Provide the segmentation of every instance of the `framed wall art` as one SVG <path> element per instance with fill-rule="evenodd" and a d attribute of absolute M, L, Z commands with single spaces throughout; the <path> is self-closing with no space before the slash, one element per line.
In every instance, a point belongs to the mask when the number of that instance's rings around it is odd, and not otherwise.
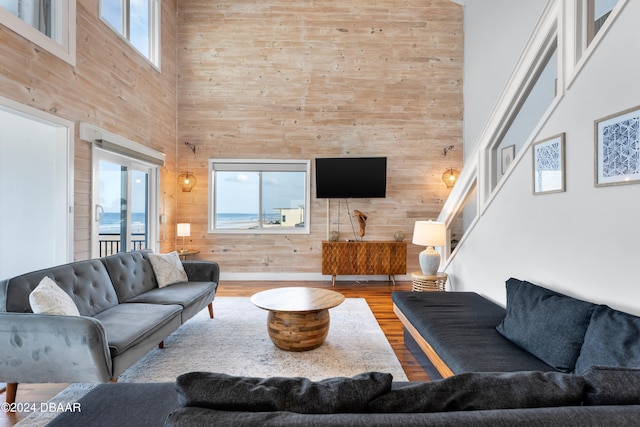
<path fill-rule="evenodd" d="M 533 194 L 539 194 L 565 192 L 565 133 L 560 134 L 540 141 L 533 144 Z"/>
<path fill-rule="evenodd" d="M 515 156 L 515 145 L 512 145 L 502 148 L 501 153 L 501 174 L 504 175 L 506 171 L 509 166 L 513 161 Z"/>
<path fill-rule="evenodd" d="M 640 106 L 635 107 L 595 121 L 595 186 L 604 186 L 640 183 L 640 133 L 639 129 L 640 119 Z"/>

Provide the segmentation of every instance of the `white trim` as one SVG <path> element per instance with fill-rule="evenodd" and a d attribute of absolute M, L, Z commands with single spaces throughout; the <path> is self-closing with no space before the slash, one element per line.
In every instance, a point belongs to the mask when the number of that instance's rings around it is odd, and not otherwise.
<path fill-rule="evenodd" d="M 97 144 L 91 144 L 92 172 L 91 213 L 90 219 L 91 223 L 91 257 L 99 257 L 99 223 L 97 219 L 97 211 L 99 204 L 100 185 L 99 172 L 100 168 L 99 164 L 100 160 L 104 160 L 127 167 L 128 180 L 134 171 L 142 172 L 148 174 L 147 210 L 148 214 L 147 221 L 147 249 L 157 252 L 159 248 L 160 237 L 159 212 L 159 173 L 160 165 L 149 163 L 128 155 L 106 149 Z M 128 201 L 126 222 L 130 223 L 132 210 Z M 132 182 L 128 183 L 126 200 L 131 201 L 131 194 Z M 129 248 L 131 233 L 125 237 Z"/>
<path fill-rule="evenodd" d="M 125 8 L 130 7 L 128 2 L 123 2 L 123 14 L 122 18 L 123 34 L 115 28 L 102 16 L 102 0 L 98 1 L 98 10 L 97 12 L 99 20 L 115 33 L 157 71 L 161 73 L 161 35 L 162 5 L 161 0 L 148 0 L 149 18 L 149 37 L 148 56 L 142 53 L 130 40 L 130 27 L 129 16 L 130 10 Z"/>
<path fill-rule="evenodd" d="M 514 68 L 508 81 L 500 95 L 469 157 L 470 161 L 478 161 L 476 173 L 462 173 L 448 199 L 443 209 L 449 209 L 453 206 L 459 206 L 464 200 L 472 182 L 476 180 L 478 199 L 478 216 L 482 215 L 514 168 L 526 152 L 530 142 L 555 108 L 564 92 L 562 86 L 558 84 L 558 93 L 525 144 L 519 151 L 505 174 L 494 186 L 493 179 L 493 149 L 498 137 L 505 129 L 509 122 L 506 118 L 510 117 L 520 104 L 523 91 L 527 89 L 538 75 L 536 71 L 548 56 L 551 43 L 556 39 L 556 43 L 558 51 L 557 56 L 561 53 L 560 46 L 562 42 L 558 34 L 560 5 L 556 0 L 548 1 L 536 26 Z M 558 82 L 562 84 L 561 69 L 558 73 Z M 447 210 L 443 215 L 451 217 L 451 213 Z M 562 68 L 560 57 L 558 57 L 558 67 Z M 459 186 L 463 186 L 462 190 L 455 190 Z"/>
<path fill-rule="evenodd" d="M 75 176 L 74 172 L 75 156 L 74 144 L 75 132 L 75 124 L 73 122 L 51 114 L 0 96 L 0 110 L 6 111 L 14 114 L 18 114 L 26 118 L 51 125 L 58 128 L 56 134 L 58 141 L 62 141 L 66 140 L 66 150 L 67 166 L 66 175 L 67 185 L 66 218 L 67 230 L 66 257 L 69 263 L 74 260 L 74 192 Z"/>
<path fill-rule="evenodd" d="M 438 216 L 438 221 L 445 222 L 448 228 L 464 204 L 475 183 L 476 197 L 476 215 L 459 240 L 458 247 L 463 244 L 519 162 L 526 156 L 529 146 L 557 106 L 564 94 L 564 78 L 562 56 L 565 50 L 560 32 L 561 24 L 561 2 L 550 0 L 547 4 L 492 111 L 480 134 L 476 144 L 465 162 L 462 172 Z M 541 67 L 549 57 L 555 39 L 558 60 L 557 85 L 557 93 L 552 101 L 504 174 L 498 181 L 494 183 L 494 150 L 497 146 L 499 136 L 503 134 L 510 123 L 510 119 L 523 100 L 523 93 L 528 90 L 538 77 Z M 455 256 L 455 251 L 444 260 L 445 270 Z"/>
<path fill-rule="evenodd" d="M 332 279 L 332 275 L 323 275 L 320 273 L 270 273 L 266 272 L 244 273 L 223 272 L 223 270 L 220 274 L 220 281 L 298 281 L 324 281 L 331 283 Z M 336 282 L 346 281 L 353 282 L 388 282 L 389 278 L 385 275 L 364 275 L 352 276 L 346 275 L 336 277 Z M 396 281 L 411 281 L 410 275 L 394 275 Z"/>
<path fill-rule="evenodd" d="M 472 190 L 475 181 L 477 190 L 477 178 L 479 165 L 478 152 L 476 149 L 467 161 L 458 178 L 456 184 L 451 191 L 440 212 L 437 221 L 442 222 L 448 225 L 453 220 L 466 199 L 468 193 Z M 478 216 L 481 214 L 478 208 Z"/>
<path fill-rule="evenodd" d="M 164 166 L 166 155 L 163 153 L 134 141 L 130 140 L 112 132 L 108 131 L 86 122 L 80 122 L 80 139 L 92 143 L 97 144 L 108 150 L 116 151 L 120 154 L 126 155 L 137 158 L 139 160 L 157 164 Z"/>
<path fill-rule="evenodd" d="M 475 186 L 476 196 L 475 205 L 476 215 L 463 233 L 458 242 L 458 247 L 465 241 L 478 222 L 483 213 L 481 210 L 479 181 L 478 177 L 482 164 L 479 159 L 479 152 L 475 150 L 463 169 L 456 183 L 445 203 L 437 219 L 437 221 L 446 223 L 447 232 L 461 209 L 464 209 L 467 198 Z M 448 240 L 446 250 L 441 250 L 441 254 L 443 261 L 442 271 L 446 271 L 446 269 L 450 263 L 455 257 L 457 251 L 453 251 L 446 255 L 450 250 L 450 242 Z"/>
<path fill-rule="evenodd" d="M 16 33 L 73 66 L 76 65 L 76 0 L 59 0 L 53 4 L 60 4 L 54 11 L 56 31 L 53 39 L 44 34 L 20 18 L 14 15 L 0 6 L 0 23 Z"/>
<path fill-rule="evenodd" d="M 306 159 L 209 159 L 208 164 L 208 233 L 215 234 L 310 234 L 311 230 L 310 223 L 310 214 L 311 206 L 310 202 L 311 184 L 311 161 Z M 301 172 L 305 171 L 305 192 L 304 227 L 289 227 L 277 228 L 279 227 L 256 229 L 222 229 L 214 227 L 215 200 L 214 196 L 215 182 L 214 170 L 226 170 L 245 171 L 252 169 L 249 167 L 234 168 L 236 164 L 240 166 L 247 165 L 273 165 L 273 169 L 265 168 L 260 168 L 260 170 L 286 171 L 287 170 L 277 168 L 276 165 L 283 165 L 291 171 L 291 165 L 300 165 L 296 170 Z M 222 167 L 216 168 L 216 164 Z"/>
<path fill-rule="evenodd" d="M 585 4 L 588 0 L 577 0 L 582 7 L 575 7 L 571 4 L 565 6 L 565 17 L 564 21 L 567 27 L 564 32 L 569 42 L 566 46 L 571 46 L 574 50 L 572 55 L 566 55 L 569 56 L 566 66 L 566 89 L 569 89 L 588 61 L 597 47 L 626 5 L 629 0 L 618 0 L 605 22 L 588 46 L 584 47 L 587 42 L 586 37 L 585 18 L 586 12 L 586 8 Z"/>
<path fill-rule="evenodd" d="M 153 66 L 159 71 L 161 71 L 161 53 L 162 39 L 161 34 L 162 4 L 160 0 L 151 0 L 149 6 L 149 35 L 150 39 L 149 48 L 149 59 Z"/>

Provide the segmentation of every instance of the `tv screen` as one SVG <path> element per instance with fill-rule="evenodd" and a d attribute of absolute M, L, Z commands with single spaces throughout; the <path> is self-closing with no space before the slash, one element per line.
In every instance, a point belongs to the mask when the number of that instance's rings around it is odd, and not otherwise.
<path fill-rule="evenodd" d="M 360 157 L 358 158 L 316 158 L 315 168 L 316 176 L 316 198 L 386 198 L 386 171 L 387 157 Z"/>

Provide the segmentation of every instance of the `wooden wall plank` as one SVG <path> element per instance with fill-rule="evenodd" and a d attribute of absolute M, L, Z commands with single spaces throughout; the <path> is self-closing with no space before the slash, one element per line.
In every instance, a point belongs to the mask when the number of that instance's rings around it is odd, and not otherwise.
<path fill-rule="evenodd" d="M 174 196 L 176 186 L 174 177 L 176 149 L 176 0 L 162 1 L 162 63 L 160 72 L 155 69 L 119 36 L 98 18 L 98 0 L 76 1 L 77 15 L 77 60 L 75 68 L 36 46 L 4 27 L 0 27 L 0 95 L 13 100 L 72 121 L 76 124 L 75 155 L 75 186 L 74 255 L 76 259 L 90 258 L 91 211 L 90 207 L 91 173 L 90 146 L 80 139 L 77 131 L 80 122 L 88 122 L 165 153 L 167 157 L 167 167 L 172 181 L 164 183 L 168 200 Z M 175 242 L 173 232 L 161 246 L 164 250 L 173 249 Z M 164 203 L 167 214 L 175 220 L 175 203 Z M 166 226 L 168 231 L 176 228 Z"/>
<path fill-rule="evenodd" d="M 448 192 L 440 177 L 447 167 L 460 167 L 462 155 L 462 94 L 463 14 L 460 6 L 447 0 L 334 1 L 294 2 L 284 0 L 236 1 L 181 0 L 178 5 L 178 141 L 188 141 L 198 147 L 195 159 L 189 155 L 189 164 L 200 181 L 191 193 L 177 193 L 179 218 L 190 218 L 192 225 L 191 245 L 201 250 L 199 258 L 218 261 L 225 272 L 321 272 L 321 241 L 326 238 L 326 201 L 311 199 L 311 235 L 207 234 L 207 161 L 211 158 L 277 158 L 310 159 L 337 156 L 388 156 L 388 198 L 350 201 L 349 210 L 358 209 L 368 214 L 366 240 L 390 240 L 401 229 L 410 240 L 415 220 L 436 217 Z M 339 213 L 337 201 L 331 204 L 331 228 L 340 228 L 341 238 L 352 237 L 345 203 Z M 408 270 L 417 269 L 417 253 L 424 248 L 408 245 Z M 179 149 L 179 169 L 186 167 L 186 152 Z M 441 150 L 452 143 L 458 146 L 445 159 Z"/>
<path fill-rule="evenodd" d="M 388 240 L 396 230 L 403 230 L 409 240 L 415 219 L 435 218 L 448 192 L 439 178 L 445 168 L 462 164 L 462 7 L 447 0 L 398 0 L 338 2 L 334 0 L 295 2 L 283 0 L 249 1 L 167 0 L 162 2 L 162 56 L 160 73 L 98 18 L 98 0 L 77 1 L 77 64 L 73 68 L 0 25 L 0 95 L 75 122 L 88 122 L 165 153 L 168 159 L 162 171 L 161 207 L 169 221 L 161 226 L 161 250 L 165 252 L 176 248 L 175 223 L 192 220 L 192 244 L 201 250 L 201 259 L 217 260 L 227 272 L 320 272 L 321 242 L 326 236 L 326 201 L 311 198 L 311 235 L 266 236 L 244 235 L 212 235 L 207 233 L 207 162 L 209 158 L 304 158 L 339 156 L 389 156 L 388 198 L 375 200 L 352 200 L 349 207 L 369 214 L 366 239 Z M 91 157 L 89 145 L 75 137 L 75 259 L 90 257 L 90 225 Z M 200 181 L 192 193 L 176 192 L 176 175 L 185 169 L 187 160 Z M 344 204 L 331 203 L 331 228 L 339 228 L 344 238 L 351 236 Z M 408 244 L 408 269 L 416 268 L 419 248 Z M 189 141 L 199 147 L 196 156 L 184 148 L 183 141 Z M 441 149 L 453 143 L 458 147 L 445 158 Z"/>

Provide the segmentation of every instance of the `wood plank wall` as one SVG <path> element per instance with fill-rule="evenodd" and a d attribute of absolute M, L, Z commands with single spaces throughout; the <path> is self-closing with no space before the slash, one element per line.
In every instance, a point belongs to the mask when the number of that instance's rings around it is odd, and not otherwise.
<path fill-rule="evenodd" d="M 118 35 L 98 18 L 98 0 L 76 1 L 77 15 L 77 64 L 73 67 L 0 25 L 0 95 L 15 101 L 75 122 L 76 126 L 75 151 L 75 188 L 74 192 L 75 210 L 74 250 L 76 259 L 90 258 L 90 229 L 91 153 L 89 144 L 78 139 L 79 122 L 87 122 L 163 152 L 167 155 L 167 163 L 163 171 L 165 182 L 165 213 L 175 219 L 176 121 L 176 0 L 162 0 L 162 52 L 161 73 L 154 68 Z M 172 250 L 175 242 L 175 226 L 164 225 L 162 250 Z"/>
<path fill-rule="evenodd" d="M 321 264 L 321 241 L 327 237 L 327 202 L 315 199 L 312 181 L 311 235 L 231 235 L 207 233 L 207 166 L 209 158 L 270 158 L 305 159 L 342 156 L 388 156 L 388 187 L 386 199 L 352 200 L 348 207 L 368 214 L 365 240 L 392 240 L 395 230 L 402 230 L 410 242 L 415 220 L 435 218 L 449 193 L 440 177 L 447 167 L 460 167 L 462 156 L 462 110 L 463 10 L 450 0 L 353 0 L 349 1 L 233 0 L 181 0 L 178 4 L 178 170 L 188 167 L 200 181 L 191 193 L 177 192 L 177 222 L 192 222 L 188 247 L 201 250 L 200 258 L 220 262 L 223 272 L 293 272 L 320 273 Z M 345 203 L 331 202 L 330 229 L 340 228 L 341 239 L 353 237 Z M 409 244 L 408 271 L 417 270 L 417 254 L 422 248 Z M 198 147 L 195 156 L 183 145 L 186 140 Z M 456 148 L 445 158 L 442 149 L 453 144 Z"/>
<path fill-rule="evenodd" d="M 162 59 L 159 73 L 98 18 L 98 0 L 77 1 L 77 65 L 72 67 L 0 25 L 0 95 L 75 122 L 88 122 L 166 153 L 161 206 L 169 221 L 161 227 L 161 252 L 176 248 L 175 223 L 192 221 L 191 247 L 201 250 L 200 258 L 219 261 L 226 272 L 319 272 L 321 267 L 321 241 L 326 238 L 327 202 L 311 197 L 311 235 L 208 235 L 207 230 L 207 160 L 211 158 L 313 158 L 321 156 L 389 156 L 388 198 L 350 201 L 349 210 L 359 209 L 368 215 L 366 240 L 389 240 L 398 229 L 410 239 L 414 220 L 435 218 L 449 192 L 439 178 L 446 167 L 460 167 L 462 156 L 462 94 L 463 16 L 461 7 L 447 0 L 369 1 L 252 1 L 166 0 L 162 2 Z M 80 140 L 75 132 L 75 259 L 90 258 L 90 224 L 91 159 L 89 144 Z M 333 201 L 330 210 L 331 229 L 340 229 L 341 238 L 352 237 L 346 206 Z M 200 181 L 192 193 L 176 192 L 176 175 L 187 167 L 187 160 Z M 409 244 L 409 271 L 417 268 L 418 247 Z M 183 145 L 185 140 L 197 145 L 196 157 Z M 445 158 L 442 154 L 443 147 L 453 144 L 457 147 Z"/>

